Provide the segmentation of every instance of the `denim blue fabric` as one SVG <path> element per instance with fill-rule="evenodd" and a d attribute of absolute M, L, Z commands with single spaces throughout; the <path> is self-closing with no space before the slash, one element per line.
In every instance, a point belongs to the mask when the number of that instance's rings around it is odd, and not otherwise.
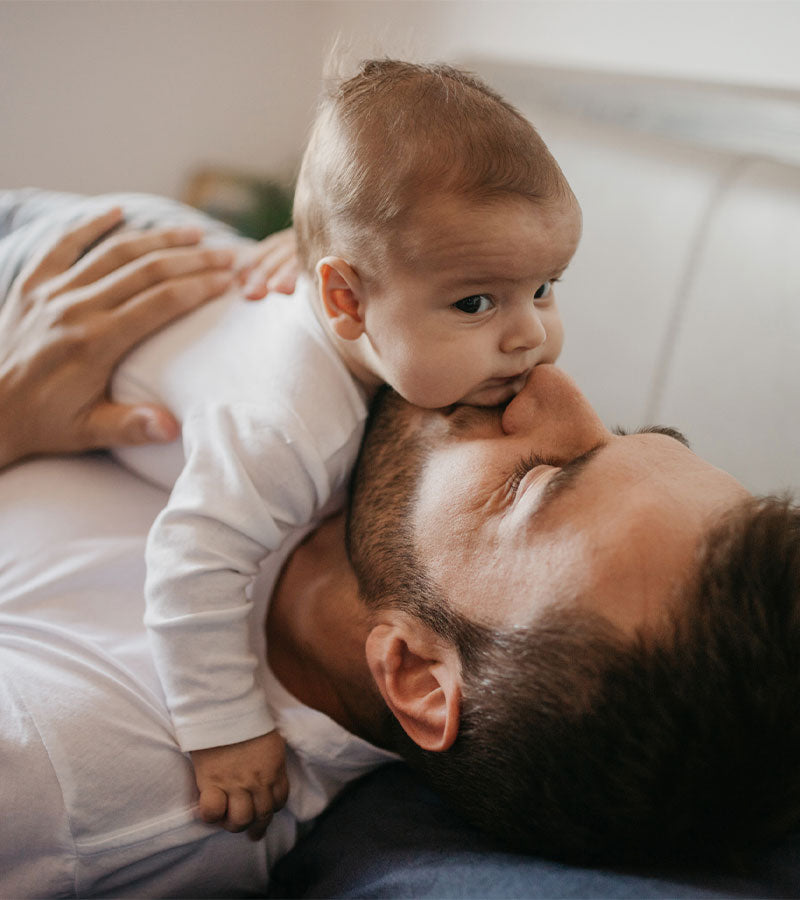
<path fill-rule="evenodd" d="M 747 875 L 717 871 L 645 871 L 579 868 L 541 858 L 510 853 L 462 821 L 403 764 L 387 766 L 351 785 L 317 822 L 312 831 L 274 868 L 269 897 L 436 898 L 681 898 L 781 897 L 800 896 L 800 835 L 759 858 Z"/>

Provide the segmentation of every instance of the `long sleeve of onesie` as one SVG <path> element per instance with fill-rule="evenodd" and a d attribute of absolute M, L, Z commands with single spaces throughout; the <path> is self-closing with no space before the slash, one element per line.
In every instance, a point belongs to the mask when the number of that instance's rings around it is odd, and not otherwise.
<path fill-rule="evenodd" d="M 192 750 L 234 743 L 266 733 L 275 727 L 258 680 L 257 633 L 264 628 L 263 610 L 255 609 L 248 589 L 265 555 L 278 549 L 289 530 L 310 523 L 331 496 L 329 462 L 321 454 L 301 421 L 289 410 L 261 409 L 249 404 L 216 405 L 196 412 L 183 423 L 186 464 L 176 483 L 169 502 L 155 522 L 147 543 L 146 617 L 156 664 L 182 750 Z"/>

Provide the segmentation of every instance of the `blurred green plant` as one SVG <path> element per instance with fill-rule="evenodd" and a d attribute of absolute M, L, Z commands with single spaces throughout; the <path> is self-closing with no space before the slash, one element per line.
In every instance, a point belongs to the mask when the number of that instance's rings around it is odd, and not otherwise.
<path fill-rule="evenodd" d="M 274 232 L 291 225 L 293 191 L 274 179 L 266 178 L 228 171 L 206 169 L 197 172 L 189 179 L 184 198 L 187 203 L 228 224 L 244 236 L 259 240 Z"/>

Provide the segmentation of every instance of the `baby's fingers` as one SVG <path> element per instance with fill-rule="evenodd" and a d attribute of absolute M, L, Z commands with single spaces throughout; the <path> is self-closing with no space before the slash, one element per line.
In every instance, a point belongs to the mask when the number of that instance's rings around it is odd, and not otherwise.
<path fill-rule="evenodd" d="M 291 258 L 277 262 L 273 259 L 266 260 L 255 267 L 248 276 L 242 292 L 246 298 L 254 300 L 263 298 L 271 289 L 285 293 L 293 293 L 298 273 L 297 259 Z"/>
<path fill-rule="evenodd" d="M 211 824 L 219 822 L 224 819 L 228 806 L 228 795 L 220 788 L 212 786 L 204 789 L 200 793 L 198 804 L 199 812 L 200 816 L 204 822 Z"/>
<path fill-rule="evenodd" d="M 296 258 L 293 258 L 285 262 L 267 281 L 267 289 L 270 291 L 275 291 L 286 294 L 290 294 L 294 292 L 299 274 L 299 266 Z"/>
<path fill-rule="evenodd" d="M 248 829 L 248 837 L 254 841 L 260 840 L 265 834 L 274 814 L 283 808 L 287 802 L 289 790 L 289 781 L 284 766 L 274 783 L 265 789 L 260 789 L 254 793 L 254 799 L 255 817 L 253 823 Z"/>
<path fill-rule="evenodd" d="M 243 291 L 247 299 L 260 299 L 270 290 L 279 290 L 285 293 L 291 293 L 294 289 L 297 273 L 297 249 L 293 229 L 287 229 L 270 236 L 259 244 L 257 257 L 254 263 L 243 268 L 241 277 L 245 284 Z"/>
<path fill-rule="evenodd" d="M 222 824 L 225 829 L 231 832 L 241 832 L 249 827 L 257 817 L 253 798 L 249 791 L 239 789 L 231 792 L 228 797 L 227 815 Z"/>
<path fill-rule="evenodd" d="M 288 799 L 289 791 L 289 782 L 285 766 L 285 764 L 272 786 L 272 811 L 276 812 L 282 809 L 285 805 Z"/>

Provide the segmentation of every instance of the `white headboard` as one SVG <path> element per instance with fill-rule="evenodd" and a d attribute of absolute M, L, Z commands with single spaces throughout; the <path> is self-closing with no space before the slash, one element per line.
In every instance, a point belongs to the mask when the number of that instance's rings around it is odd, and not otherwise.
<path fill-rule="evenodd" d="M 474 60 L 466 64 L 484 77 L 532 120 L 561 165 L 584 210 L 584 233 L 580 249 L 557 292 L 568 334 L 561 364 L 576 377 L 607 423 L 632 427 L 655 422 L 673 425 L 686 432 L 698 452 L 739 477 L 752 491 L 775 492 L 792 486 L 800 492 L 800 92 L 757 89 Z"/>

